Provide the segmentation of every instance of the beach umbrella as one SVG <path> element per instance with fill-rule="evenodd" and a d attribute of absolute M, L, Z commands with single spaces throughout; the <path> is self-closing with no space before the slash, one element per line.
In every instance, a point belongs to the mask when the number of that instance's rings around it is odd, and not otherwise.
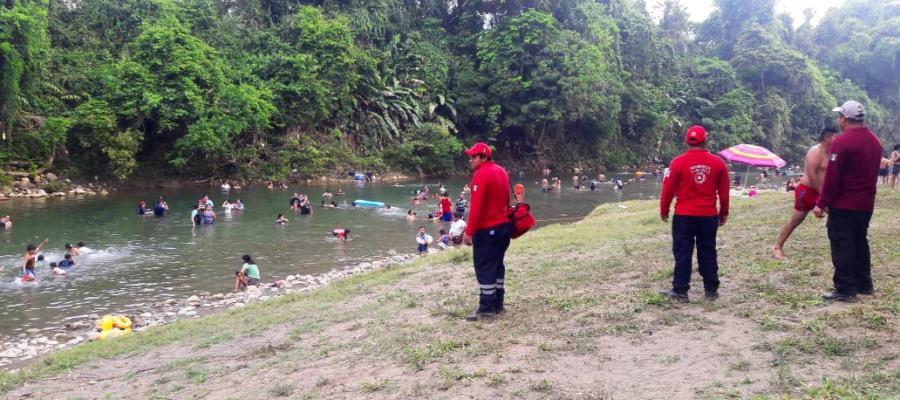
<path fill-rule="evenodd" d="M 755 167 L 782 168 L 787 164 L 784 160 L 764 147 L 748 144 L 739 144 L 723 150 L 718 153 L 722 157 L 730 162 L 744 164 L 748 165 L 747 173 L 744 181 L 746 185 L 749 174 L 750 168 Z"/>

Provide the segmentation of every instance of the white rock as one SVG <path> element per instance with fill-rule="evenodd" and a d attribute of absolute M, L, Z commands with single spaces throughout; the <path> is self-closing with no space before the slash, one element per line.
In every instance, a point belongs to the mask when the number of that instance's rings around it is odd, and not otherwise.
<path fill-rule="evenodd" d="M 41 330 L 37 328 L 30 328 L 26 330 L 26 333 L 34 335 L 40 333 Z"/>
<path fill-rule="evenodd" d="M 72 346 L 79 344 L 85 340 L 81 337 L 77 337 L 65 343 L 67 344 L 65 345 Z"/>
<path fill-rule="evenodd" d="M 220 300 L 225 298 L 225 295 L 221 293 L 217 293 L 212 296 L 213 299 Z"/>
<path fill-rule="evenodd" d="M 234 309 L 240 308 L 245 306 L 245 304 L 240 302 L 237 302 L 236 304 L 235 302 L 231 308 Z"/>
<path fill-rule="evenodd" d="M 165 316 L 170 317 L 176 316 L 176 313 L 171 311 L 168 311 L 164 313 Z"/>
<path fill-rule="evenodd" d="M 288 275 L 285 279 L 286 281 L 291 282 L 296 280 L 298 278 L 294 275 Z"/>
<path fill-rule="evenodd" d="M 148 312 L 146 312 L 139 315 L 143 318 L 149 318 L 153 317 L 153 314 Z"/>
<path fill-rule="evenodd" d="M 51 182 L 55 181 L 59 179 L 56 174 L 51 173 L 47 173 L 45 176 L 48 181 Z"/>
<path fill-rule="evenodd" d="M 186 299 L 186 302 L 197 302 L 201 299 L 196 295 L 193 295 Z"/>

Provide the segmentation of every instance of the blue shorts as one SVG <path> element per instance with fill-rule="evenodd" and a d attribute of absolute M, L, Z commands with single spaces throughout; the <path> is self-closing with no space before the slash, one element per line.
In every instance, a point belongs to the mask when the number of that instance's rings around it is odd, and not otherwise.
<path fill-rule="evenodd" d="M 426 244 L 419 244 L 418 247 L 418 252 L 420 253 L 424 253 L 428 251 L 428 245 Z"/>
<path fill-rule="evenodd" d="M 440 219 L 442 221 L 448 222 L 452 221 L 452 213 L 448 213 L 450 212 L 443 214 Z"/>
<path fill-rule="evenodd" d="M 25 269 L 24 272 L 25 275 L 28 275 L 32 277 L 36 277 L 35 271 L 32 269 Z"/>

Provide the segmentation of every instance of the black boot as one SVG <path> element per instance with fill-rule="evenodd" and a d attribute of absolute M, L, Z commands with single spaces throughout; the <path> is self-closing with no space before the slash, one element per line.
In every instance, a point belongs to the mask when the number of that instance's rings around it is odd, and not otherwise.
<path fill-rule="evenodd" d="M 505 290 L 502 288 L 498 288 L 500 289 L 496 289 L 496 314 L 500 314 L 505 312 L 504 303 L 504 298 Z"/>
<path fill-rule="evenodd" d="M 491 294 L 481 294 L 479 300 L 479 306 L 477 310 L 465 318 L 468 321 L 476 321 L 485 318 L 492 318 L 496 316 L 496 293 Z"/>

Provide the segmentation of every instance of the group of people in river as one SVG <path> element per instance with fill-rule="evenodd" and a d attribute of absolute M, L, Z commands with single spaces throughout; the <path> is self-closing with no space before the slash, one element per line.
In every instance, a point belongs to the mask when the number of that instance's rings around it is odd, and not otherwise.
<path fill-rule="evenodd" d="M 204 225 L 211 225 L 215 223 L 217 216 L 215 209 L 215 202 L 207 195 L 199 199 L 197 204 L 193 206 L 190 216 L 190 220 L 193 227 Z M 239 199 L 232 203 L 226 198 L 221 205 L 224 214 L 230 214 L 235 211 L 242 211 L 245 207 L 244 203 Z"/>
<path fill-rule="evenodd" d="M 21 283 L 26 283 L 35 281 L 37 277 L 36 269 L 39 264 L 46 262 L 45 256 L 41 252 L 50 239 L 46 239 L 38 244 L 27 244 L 22 267 Z M 76 257 L 80 256 L 86 249 L 83 242 L 79 241 L 75 246 L 67 242 L 64 246 L 65 252 L 62 260 L 51 262 L 49 264 L 50 271 L 55 275 L 68 275 L 69 271 L 77 264 Z M 0 266 L 0 270 L 4 269 Z"/>

